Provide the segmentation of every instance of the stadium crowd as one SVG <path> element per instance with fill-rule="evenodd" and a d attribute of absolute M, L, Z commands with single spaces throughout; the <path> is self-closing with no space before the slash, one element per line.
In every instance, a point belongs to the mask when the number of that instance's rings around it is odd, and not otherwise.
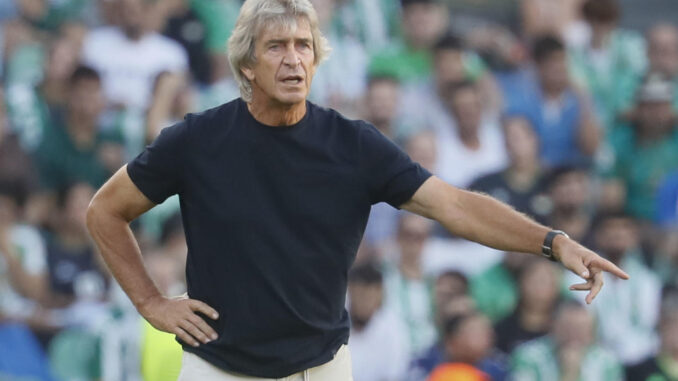
<path fill-rule="evenodd" d="M 621 267 L 632 277 L 627 281 L 606 277 L 604 289 L 591 306 L 567 287 L 578 278 L 545 259 L 517 253 L 503 253 L 453 237 L 431 221 L 381 204 L 374 205 L 361 248 L 349 276 L 348 305 L 352 325 L 350 343 L 355 381 L 535 380 L 678 381 L 678 30 L 675 24 L 657 20 L 641 29 L 622 27 L 623 6 L 615 0 L 312 0 L 333 52 L 314 77 L 310 101 L 370 122 L 425 167 L 452 185 L 488 193 L 551 227 L 562 230 Z M 0 380 L 174 380 L 180 367 L 181 351 L 173 336 L 155 330 L 140 317 L 101 261 L 85 229 L 85 212 L 92 195 L 112 173 L 134 157 L 164 128 L 186 115 L 218 105 L 240 96 L 228 66 L 226 44 L 242 2 L 235 0 L 1 0 L 0 5 L 0 365 Z M 163 292 L 176 296 L 185 293 L 184 266 L 187 252 L 176 195 L 132 223 L 149 272 Z"/>

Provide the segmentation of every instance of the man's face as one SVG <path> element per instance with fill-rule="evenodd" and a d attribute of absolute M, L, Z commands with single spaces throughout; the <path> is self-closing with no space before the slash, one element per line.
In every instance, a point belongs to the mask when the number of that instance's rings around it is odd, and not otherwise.
<path fill-rule="evenodd" d="M 567 307 L 561 310 L 554 323 L 553 332 L 554 338 L 559 347 L 563 347 L 572 345 L 579 347 L 586 347 L 594 340 L 594 324 L 593 317 L 588 313 L 586 309 L 577 307 Z"/>
<path fill-rule="evenodd" d="M 389 80 L 379 80 L 372 83 L 368 88 L 366 96 L 367 109 L 370 114 L 369 119 L 376 124 L 390 124 L 395 117 L 397 111 L 399 99 L 399 86 L 397 82 Z"/>
<path fill-rule="evenodd" d="M 669 131 L 673 126 L 675 116 L 671 102 L 667 101 L 658 101 L 654 102 L 639 102 L 637 109 L 638 111 L 638 123 L 640 128 L 644 131 L 650 133 L 664 133 Z"/>
<path fill-rule="evenodd" d="M 419 260 L 421 256 L 423 248 L 427 238 L 428 238 L 431 227 L 429 220 L 419 216 L 413 215 L 406 215 L 400 222 L 397 235 L 397 241 L 400 248 L 401 254 L 403 260 Z"/>
<path fill-rule="evenodd" d="M 538 64 L 538 68 L 539 78 L 542 85 L 546 90 L 557 92 L 565 90 L 567 88 L 569 80 L 569 75 L 567 63 L 567 57 L 565 51 L 559 51 L 553 53 Z"/>
<path fill-rule="evenodd" d="M 552 200 L 554 204 L 554 208 L 561 211 L 575 211 L 586 205 L 590 200 L 591 194 L 590 190 L 591 184 L 589 175 L 584 170 L 578 170 L 564 174 L 557 178 L 552 186 L 550 194 Z"/>
<path fill-rule="evenodd" d="M 629 218 L 610 218 L 601 222 L 596 231 L 595 236 L 596 244 L 604 256 L 616 263 L 621 260 L 624 253 L 638 246 L 640 241 L 638 229 L 634 221 Z"/>
<path fill-rule="evenodd" d="M 670 77 L 678 76 L 678 31 L 672 27 L 659 27 L 648 36 L 648 56 L 651 70 L 662 73 Z"/>
<path fill-rule="evenodd" d="M 482 115 L 482 106 L 481 101 L 476 89 L 472 87 L 468 87 L 456 91 L 450 98 L 450 106 L 457 122 L 458 128 L 468 132 L 476 131 L 480 126 Z"/>
<path fill-rule="evenodd" d="M 134 38 L 138 38 L 142 33 L 146 19 L 145 17 L 148 6 L 143 2 L 146 0 L 119 0 L 119 11 L 121 26 L 129 37 Z"/>
<path fill-rule="evenodd" d="M 465 79 L 464 58 L 463 52 L 459 50 L 445 49 L 437 51 L 434 58 L 434 65 L 436 81 L 439 91 L 448 83 L 459 82 Z"/>
<path fill-rule="evenodd" d="M 69 99 L 69 111 L 90 120 L 97 119 L 105 107 L 105 99 L 103 93 L 101 84 L 99 80 L 87 78 L 83 78 L 75 82 L 71 88 Z"/>
<path fill-rule="evenodd" d="M 355 281 L 357 282 L 349 282 L 348 291 L 350 302 L 349 308 L 351 317 L 358 325 L 365 325 L 380 307 L 382 303 L 383 292 L 381 284 L 370 284 Z"/>
<path fill-rule="evenodd" d="M 442 5 L 434 3 L 414 3 L 407 6 L 403 9 L 403 26 L 405 38 L 414 47 L 418 49 L 428 48 L 433 45 L 438 38 L 442 35 L 446 26 L 446 21 L 447 13 L 445 9 Z"/>
<path fill-rule="evenodd" d="M 529 121 L 522 117 L 512 117 L 504 122 L 505 142 L 508 154 L 513 162 L 538 162 L 539 142 Z"/>
<path fill-rule="evenodd" d="M 305 101 L 310 89 L 311 83 L 316 67 L 314 60 L 313 39 L 309 23 L 305 18 L 297 18 L 296 27 L 290 28 L 284 28 L 280 26 L 272 26 L 264 29 L 255 42 L 255 52 L 256 62 L 250 67 L 242 67 L 242 72 L 252 85 L 253 98 L 261 97 L 267 101 L 285 105 L 292 105 Z"/>

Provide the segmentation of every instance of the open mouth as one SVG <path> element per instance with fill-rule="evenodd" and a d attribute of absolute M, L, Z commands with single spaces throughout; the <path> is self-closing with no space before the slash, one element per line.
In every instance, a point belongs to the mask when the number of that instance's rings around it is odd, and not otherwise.
<path fill-rule="evenodd" d="M 300 84 L 303 80 L 303 77 L 301 76 L 287 76 L 282 79 L 283 84 L 284 83 L 290 85 L 296 85 Z"/>

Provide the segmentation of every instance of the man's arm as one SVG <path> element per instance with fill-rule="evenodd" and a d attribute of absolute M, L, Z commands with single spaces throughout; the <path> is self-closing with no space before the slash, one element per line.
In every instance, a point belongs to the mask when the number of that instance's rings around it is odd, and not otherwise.
<path fill-rule="evenodd" d="M 537 223 L 506 205 L 488 196 L 455 188 L 436 177 L 430 177 L 401 208 L 420 215 L 436 220 L 452 233 L 463 238 L 500 250 L 540 254 L 544 239 L 550 229 Z M 628 275 L 616 266 L 571 239 L 558 234 L 553 241 L 554 256 L 567 268 L 587 280 L 586 283 L 570 286 L 570 290 L 590 290 L 585 300 L 590 303 L 603 286 L 602 271 L 606 271 L 624 279 L 628 279 Z"/>
<path fill-rule="evenodd" d="M 195 346 L 199 345 L 196 339 L 206 343 L 217 338 L 216 332 L 199 316 L 194 312 L 200 312 L 213 319 L 218 318 L 218 313 L 205 303 L 195 300 L 180 298 L 169 299 L 163 296 L 151 279 L 144 265 L 139 247 L 129 226 L 130 222 L 155 205 L 131 182 L 125 165 L 107 181 L 92 199 L 87 211 L 87 227 L 106 263 L 114 276 L 142 316 L 157 329 L 175 334 L 186 343 Z"/>

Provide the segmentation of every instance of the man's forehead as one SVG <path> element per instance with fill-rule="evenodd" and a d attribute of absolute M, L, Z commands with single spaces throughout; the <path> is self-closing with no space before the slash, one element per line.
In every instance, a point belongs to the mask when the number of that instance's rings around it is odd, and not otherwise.
<path fill-rule="evenodd" d="M 286 23 L 277 22 L 268 24 L 262 28 L 259 34 L 259 40 L 265 42 L 275 40 L 304 39 L 312 40 L 312 35 L 310 25 L 307 19 L 303 17 L 297 17 L 296 20 L 291 19 Z"/>

